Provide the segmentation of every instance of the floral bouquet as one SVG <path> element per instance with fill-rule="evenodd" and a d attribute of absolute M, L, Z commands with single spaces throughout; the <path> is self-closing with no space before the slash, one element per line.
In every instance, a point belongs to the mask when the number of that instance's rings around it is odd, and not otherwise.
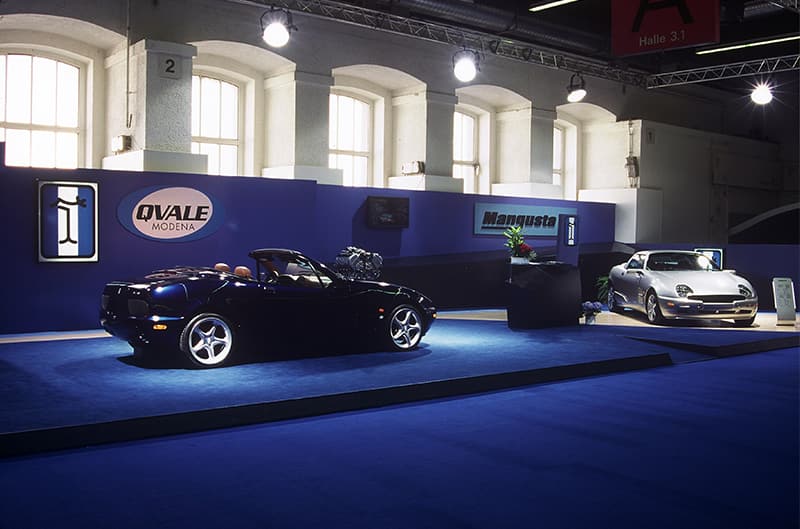
<path fill-rule="evenodd" d="M 536 254 L 531 246 L 524 242 L 524 237 L 522 234 L 522 226 L 511 226 L 503 232 L 507 239 L 505 245 L 509 250 L 511 256 L 527 258 L 529 260 L 533 260 L 536 258 Z"/>
<path fill-rule="evenodd" d="M 587 324 L 594 323 L 596 315 L 602 312 L 602 304 L 598 301 L 586 301 L 582 303 L 582 311 Z"/>

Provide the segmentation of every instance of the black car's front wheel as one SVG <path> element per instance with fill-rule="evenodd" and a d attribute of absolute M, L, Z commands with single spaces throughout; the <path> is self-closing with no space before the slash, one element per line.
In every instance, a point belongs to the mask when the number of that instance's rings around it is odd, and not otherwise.
<path fill-rule="evenodd" d="M 388 328 L 389 340 L 391 346 L 396 350 L 403 351 L 412 349 L 418 345 L 423 334 L 422 321 L 418 310 L 409 305 L 402 305 L 395 308 L 390 315 Z"/>
<path fill-rule="evenodd" d="M 180 349 L 188 355 L 189 360 L 195 365 L 201 367 L 216 367 L 224 364 L 229 357 L 234 347 L 235 339 L 231 326 L 222 316 L 210 313 L 202 313 L 193 318 L 181 333 L 180 342 Z"/>

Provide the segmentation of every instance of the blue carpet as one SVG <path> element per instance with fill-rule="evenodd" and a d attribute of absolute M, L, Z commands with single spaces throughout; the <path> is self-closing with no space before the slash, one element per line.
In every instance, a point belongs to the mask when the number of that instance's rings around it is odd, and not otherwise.
<path fill-rule="evenodd" d="M 468 397 L 65 452 L 0 460 L 0 525 L 3 529 L 100 527 L 166 529 L 184 527 L 375 529 L 521 528 L 710 529 L 798 528 L 798 414 L 800 365 L 796 348 L 557 383 Z"/>
<path fill-rule="evenodd" d="M 191 370 L 167 363 L 167 367 L 155 368 L 134 363 L 129 345 L 114 338 L 0 345 L 0 397 L 6 405 L 0 411 L 0 433 L 75 425 L 293 399 L 533 369 L 538 369 L 667 352 L 684 360 L 708 358 L 659 343 L 642 342 L 631 337 L 721 345 L 768 339 L 772 333 L 786 338 L 785 333 L 707 331 L 701 329 L 580 326 L 520 331 L 510 331 L 504 322 L 441 320 L 433 327 L 418 350 L 405 353 L 378 352 L 355 354 L 337 354 L 314 358 L 299 350 L 299 358 L 290 358 L 291 352 L 275 351 L 257 361 L 215 370 Z"/>

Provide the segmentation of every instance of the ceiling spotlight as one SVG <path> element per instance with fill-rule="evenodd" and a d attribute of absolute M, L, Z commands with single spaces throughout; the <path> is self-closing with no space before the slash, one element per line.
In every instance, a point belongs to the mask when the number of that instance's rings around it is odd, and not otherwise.
<path fill-rule="evenodd" d="M 585 81 L 580 73 L 576 73 L 571 76 L 569 85 L 567 88 L 568 93 L 567 98 L 568 102 L 574 103 L 583 100 L 587 93 L 585 86 Z"/>
<path fill-rule="evenodd" d="M 769 85 L 764 83 L 760 83 L 755 87 L 751 93 L 751 100 L 755 103 L 759 105 L 764 105 L 769 103 L 773 99 L 773 95 L 771 89 Z"/>
<path fill-rule="evenodd" d="M 478 70 L 479 54 L 475 51 L 464 49 L 453 55 L 453 72 L 457 79 L 462 82 L 468 82 L 473 80 L 476 76 Z"/>
<path fill-rule="evenodd" d="M 288 42 L 290 37 L 290 30 L 298 30 L 292 23 L 292 19 L 291 14 L 288 10 L 278 9 L 273 6 L 261 16 L 262 38 L 268 46 L 277 48 L 285 46 Z"/>

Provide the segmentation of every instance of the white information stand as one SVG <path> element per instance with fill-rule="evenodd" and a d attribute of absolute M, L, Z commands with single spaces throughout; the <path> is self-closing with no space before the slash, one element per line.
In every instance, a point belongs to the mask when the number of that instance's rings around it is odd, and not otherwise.
<path fill-rule="evenodd" d="M 772 285 L 777 315 L 777 325 L 795 325 L 795 311 L 796 309 L 793 283 L 791 278 L 773 278 Z"/>

